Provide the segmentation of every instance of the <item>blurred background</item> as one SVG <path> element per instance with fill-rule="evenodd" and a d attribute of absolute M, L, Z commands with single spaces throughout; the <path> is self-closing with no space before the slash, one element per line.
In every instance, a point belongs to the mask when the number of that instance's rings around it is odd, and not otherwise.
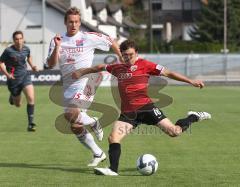
<path fill-rule="evenodd" d="M 16 0 L 0 0 L 0 53 L 12 43 L 12 33 L 16 30 L 21 30 L 24 32 L 26 45 L 30 46 L 34 62 L 39 69 L 43 69 L 43 65 L 47 56 L 49 43 L 52 37 L 57 33 L 65 33 L 65 26 L 63 22 L 65 11 L 71 6 L 77 6 L 81 11 L 81 17 L 82 21 L 81 30 L 85 31 L 100 32 L 108 35 L 116 39 L 120 43 L 128 38 L 134 39 L 138 43 L 140 50 L 140 56 L 192 77 L 201 78 L 210 82 L 219 83 L 238 84 L 240 76 L 240 0 L 26 0 L 22 1 Z M 104 59 L 108 54 L 102 54 L 96 53 L 94 60 L 94 64 L 103 63 Z M 0 82 L 5 80 L 4 76 L 0 76 Z"/>

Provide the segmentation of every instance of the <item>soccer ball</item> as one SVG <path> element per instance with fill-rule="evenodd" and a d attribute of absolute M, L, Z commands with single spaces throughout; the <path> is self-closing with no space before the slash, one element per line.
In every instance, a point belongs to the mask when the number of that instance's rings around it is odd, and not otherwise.
<path fill-rule="evenodd" d="M 158 167 L 158 163 L 156 159 L 153 155 L 149 154 L 143 154 L 145 155 L 141 155 L 137 160 L 137 170 L 143 175 L 151 175 L 157 171 Z"/>

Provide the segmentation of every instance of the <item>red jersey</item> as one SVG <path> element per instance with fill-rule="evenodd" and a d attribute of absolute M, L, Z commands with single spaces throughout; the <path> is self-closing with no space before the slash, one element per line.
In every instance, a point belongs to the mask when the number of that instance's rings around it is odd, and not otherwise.
<path fill-rule="evenodd" d="M 118 78 L 118 86 L 119 92 L 121 99 L 121 109 L 122 113 L 135 111 L 145 105 L 149 103 L 152 103 L 152 101 L 147 94 L 148 82 L 151 74 L 152 75 L 159 76 L 164 67 L 146 60 L 142 59 L 139 58 L 133 65 L 125 64 L 116 64 L 108 65 L 106 66 L 106 70 L 113 75 Z"/>

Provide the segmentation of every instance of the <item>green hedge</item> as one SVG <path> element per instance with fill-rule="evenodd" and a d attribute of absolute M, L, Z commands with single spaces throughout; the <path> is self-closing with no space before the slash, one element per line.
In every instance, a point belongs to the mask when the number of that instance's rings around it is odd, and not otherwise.
<path fill-rule="evenodd" d="M 192 41 L 173 41 L 169 43 L 163 42 L 158 44 L 154 43 L 154 52 L 167 53 L 188 53 L 192 52 L 197 53 L 221 53 L 221 51 L 223 48 L 223 44 L 217 43 L 196 42 Z M 238 52 L 240 51 L 240 47 L 235 45 L 230 45 L 228 44 L 229 53 L 230 52 Z"/>

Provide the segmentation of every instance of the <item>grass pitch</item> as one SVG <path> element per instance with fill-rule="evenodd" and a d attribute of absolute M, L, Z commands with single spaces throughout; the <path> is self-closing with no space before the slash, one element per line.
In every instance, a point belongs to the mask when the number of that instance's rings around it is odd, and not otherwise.
<path fill-rule="evenodd" d="M 239 111 L 240 101 L 239 97 L 240 93 L 240 88 L 236 87 L 207 87 L 201 90 L 187 86 L 168 86 L 161 91 L 172 97 L 174 101 L 172 104 L 162 109 L 167 116 L 174 122 L 180 117 L 184 117 L 189 109 L 211 112 L 212 116 L 212 121 L 204 121 L 193 125 L 189 131 L 177 138 L 171 138 L 166 135 L 157 129 L 150 129 L 144 125 L 140 128 L 130 134 L 122 143 L 122 152 L 119 171 L 120 176 L 116 177 L 95 176 L 92 169 L 86 166 L 91 157 L 90 152 L 85 149 L 77 140 L 73 135 L 69 135 L 63 134 L 56 130 L 54 123 L 57 116 L 63 112 L 62 108 L 56 105 L 49 100 L 48 93 L 50 87 L 44 86 L 35 87 L 36 95 L 36 100 L 35 121 L 37 125 L 37 132 L 33 133 L 27 132 L 26 101 L 20 109 L 9 105 L 7 101 L 9 95 L 5 86 L 0 86 L 0 186 L 72 186 L 175 186 L 236 186 L 240 184 L 240 151 L 239 147 L 240 137 L 240 130 L 239 126 L 240 122 Z M 154 155 L 158 159 L 159 167 L 158 172 L 151 176 L 141 176 L 136 170 L 136 161 L 139 155 L 149 153 Z M 115 106 L 110 92 L 108 88 L 102 88 L 97 91 L 96 101 Z M 105 135 L 103 142 L 98 143 L 106 153 L 108 149 L 107 137 L 111 129 L 111 125 L 104 129 Z M 108 166 L 108 161 L 100 164 L 100 167 Z M 99 113 L 90 112 L 94 115 L 99 115 Z"/>

